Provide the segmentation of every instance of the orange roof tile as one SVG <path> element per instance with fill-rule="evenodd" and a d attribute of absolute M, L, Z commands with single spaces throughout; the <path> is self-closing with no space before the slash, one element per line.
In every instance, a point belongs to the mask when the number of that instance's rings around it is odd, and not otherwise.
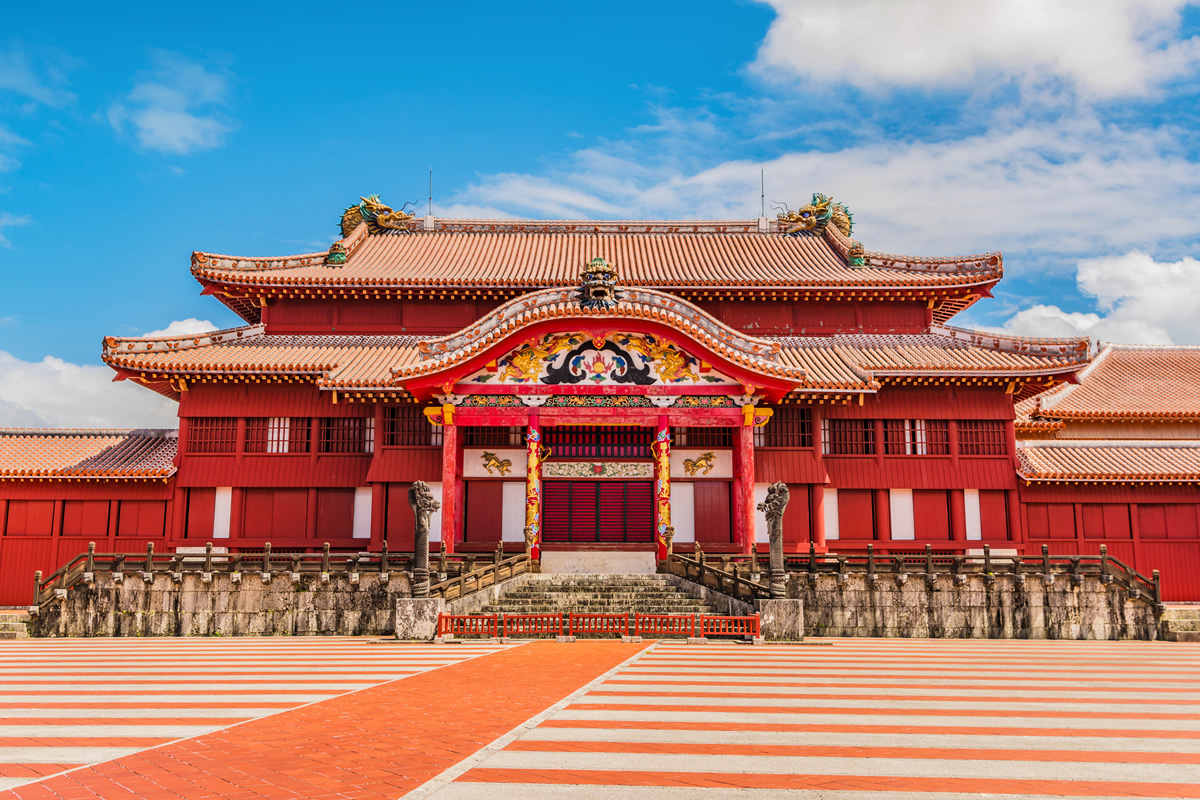
<path fill-rule="evenodd" d="M 1031 419 L 1103 419 L 1128 421 L 1146 419 L 1200 419 L 1200 347 L 1104 344 L 1090 366 L 1078 374 L 1079 384 L 1041 394 L 1028 410 Z"/>
<path fill-rule="evenodd" d="M 113 367 L 155 374 L 188 375 L 283 374 L 312 376 L 323 389 L 398 389 L 408 377 L 437 372 L 478 351 L 490 341 L 487 333 L 469 336 L 475 325 L 451 337 L 319 335 L 266 335 L 262 325 L 198 336 L 169 339 L 107 339 L 103 359 Z M 878 378 L 913 376 L 1037 376 L 1070 373 L 1086 364 L 1086 357 L 1068 340 L 1004 340 L 998 347 L 990 336 L 973 343 L 939 328 L 926 335 L 839 335 L 827 337 L 748 337 L 734 333 L 746 342 L 740 345 L 675 314 L 677 325 L 687 336 L 712 338 L 732 358 L 745 366 L 794 382 L 797 389 L 869 391 L 879 388 Z M 445 354 L 420 352 L 457 339 L 473 343 Z M 518 315 L 516 323 L 540 321 L 546 316 L 529 312 L 528 319 Z M 761 347 L 757 355 L 748 348 Z"/>
<path fill-rule="evenodd" d="M 1132 482 L 1179 483 L 1200 481 L 1200 441 L 1191 440 L 1149 441 L 1119 440 L 1054 440 L 1018 442 L 1018 476 L 1029 482 Z"/>
<path fill-rule="evenodd" d="M 167 478 L 175 472 L 174 460 L 177 452 L 177 431 L 156 429 L 119 430 L 33 429 L 0 429 L 0 479 L 144 479 Z"/>
<path fill-rule="evenodd" d="M 345 241 L 350 257 L 343 266 L 325 265 L 325 252 L 274 258 L 248 258 L 194 252 L 191 267 L 197 279 L 225 284 L 261 287 L 310 286 L 349 287 L 471 287 L 524 288 L 576 286 L 583 263 L 601 255 L 616 267 L 624 285 L 666 288 L 707 287 L 796 287 L 895 288 L 980 286 L 1000 279 L 1003 261 L 998 253 L 952 258 L 914 258 L 867 252 L 864 267 L 848 267 L 845 253 L 850 242 L 830 225 L 824 233 L 783 236 L 776 221 L 769 222 L 769 232 L 758 233 L 757 221 L 626 221 L 436 220 L 434 230 L 424 230 L 416 219 L 412 231 L 367 235 L 362 225 Z"/>

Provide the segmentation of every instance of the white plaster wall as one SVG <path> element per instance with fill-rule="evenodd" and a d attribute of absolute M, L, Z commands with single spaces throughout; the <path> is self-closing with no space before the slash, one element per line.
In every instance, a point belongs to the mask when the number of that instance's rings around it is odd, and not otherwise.
<path fill-rule="evenodd" d="M 889 504 L 891 528 L 891 539 L 896 540 L 915 540 L 915 526 L 912 493 L 912 489 L 889 489 Z"/>
<path fill-rule="evenodd" d="M 494 453 L 501 461 L 506 460 L 512 461 L 508 473 L 503 477 L 524 479 L 526 473 L 527 453 L 525 449 L 475 448 L 463 450 L 463 475 L 468 478 L 491 477 L 501 477 L 498 468 L 493 467 L 491 474 L 483 466 L 482 456 L 486 452 Z"/>
<path fill-rule="evenodd" d="M 372 489 L 368 487 L 356 487 L 354 497 L 352 532 L 353 538 L 369 539 L 371 535 Z"/>
<path fill-rule="evenodd" d="M 502 507 L 498 510 L 502 517 L 501 523 L 502 541 L 507 542 L 520 542 L 523 546 L 524 540 L 526 485 L 524 481 L 514 482 L 506 481 L 502 487 Z"/>
<path fill-rule="evenodd" d="M 767 520 L 764 512 L 758 510 L 758 506 L 766 500 L 769 483 L 756 483 L 754 491 L 755 515 L 755 523 L 754 527 L 755 535 L 755 541 L 759 543 L 769 543 L 769 536 Z"/>
<path fill-rule="evenodd" d="M 733 478 L 733 456 L 731 450 L 702 449 L 689 449 L 672 449 L 671 456 L 671 477 L 683 479 L 696 478 Z M 713 467 L 711 471 L 706 474 L 702 468 L 694 475 L 690 475 L 685 471 L 684 461 L 688 459 L 694 460 L 707 453 L 712 453 L 714 457 L 712 461 Z"/>
<path fill-rule="evenodd" d="M 440 541 L 441 537 L 442 521 L 442 513 L 440 509 L 433 513 L 430 520 L 430 541 Z M 427 483 L 431 493 L 436 501 L 441 504 L 443 499 L 441 482 Z"/>
<path fill-rule="evenodd" d="M 671 517 L 675 533 L 673 541 L 677 543 L 691 543 L 695 541 L 695 517 L 694 484 L 689 482 L 680 482 L 672 481 L 670 488 L 671 494 Z"/>
<path fill-rule="evenodd" d="M 840 521 L 837 488 L 824 488 L 824 500 L 823 513 L 825 525 L 825 535 L 827 540 L 835 540 L 840 538 Z"/>
<path fill-rule="evenodd" d="M 215 539 L 224 538 L 229 538 L 230 532 L 232 505 L 232 487 L 219 487 L 215 489 L 213 529 L 211 537 Z"/>
<path fill-rule="evenodd" d="M 978 489 L 964 489 L 966 528 L 966 539 L 971 540 L 982 540 L 981 514 Z"/>

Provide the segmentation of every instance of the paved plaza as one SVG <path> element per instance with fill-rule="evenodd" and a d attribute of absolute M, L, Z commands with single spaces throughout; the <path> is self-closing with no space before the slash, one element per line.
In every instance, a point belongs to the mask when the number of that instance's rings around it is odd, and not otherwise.
<path fill-rule="evenodd" d="M 13 641 L 0 644 L 0 798 L 434 798 L 746 798 L 1079 797 L 1200 797 L 1200 645 L 1134 642 L 834 640 L 827 646 L 686 645 L 672 642 L 629 644 L 615 642 L 413 645 L 346 639 L 125 639 Z"/>

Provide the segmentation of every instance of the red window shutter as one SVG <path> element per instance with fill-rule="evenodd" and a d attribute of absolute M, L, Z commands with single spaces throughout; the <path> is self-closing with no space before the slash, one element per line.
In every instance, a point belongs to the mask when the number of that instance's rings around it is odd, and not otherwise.
<path fill-rule="evenodd" d="M 353 534 L 354 488 L 323 488 L 318 490 L 316 536 L 322 540 L 345 538 L 351 538 Z M 292 537 L 304 536 L 304 527 L 290 533 Z"/>
<path fill-rule="evenodd" d="M 947 542 L 950 538 L 948 504 L 948 499 L 946 490 L 913 490 L 914 521 L 916 538 Z"/>
<path fill-rule="evenodd" d="M 810 530 L 809 484 L 788 484 L 789 494 L 789 502 L 783 518 L 783 530 L 785 550 L 791 551 L 799 548 L 800 544 L 808 541 Z"/>
<path fill-rule="evenodd" d="M 108 534 L 109 501 L 64 501 L 63 524 L 62 536 L 83 536 L 105 538 Z"/>
<path fill-rule="evenodd" d="M 388 483 L 386 495 L 386 536 L 389 549 L 394 552 L 412 552 L 414 547 L 415 530 L 414 532 L 415 519 L 407 500 L 408 483 Z"/>
<path fill-rule="evenodd" d="M 1053 503 L 1048 505 L 1049 538 L 1056 539 L 1076 539 L 1076 531 L 1074 509 L 1073 503 Z M 1085 505 L 1085 532 L 1087 528 L 1086 518 L 1087 509 Z"/>
<path fill-rule="evenodd" d="M 542 540 L 548 542 L 565 542 L 569 540 L 570 500 L 570 483 L 562 481 L 547 481 L 542 483 Z"/>
<path fill-rule="evenodd" d="M 215 488 L 190 488 L 188 492 L 188 500 L 186 530 L 186 537 L 192 539 L 204 539 L 211 538 L 213 533 L 215 506 Z"/>
<path fill-rule="evenodd" d="M 244 490 L 242 537 L 252 539 L 264 539 L 273 535 L 271 526 L 273 514 L 274 489 L 248 488 Z"/>
<path fill-rule="evenodd" d="M 48 536 L 52 534 L 53 522 L 53 501 L 35 501 L 13 500 L 9 502 L 8 518 L 6 526 L 6 534 L 10 536 Z"/>
<path fill-rule="evenodd" d="M 307 525 L 307 489 L 274 489 L 272 508 L 273 518 L 270 526 L 271 536 L 277 539 L 285 539 L 304 538 Z M 349 530 L 350 520 L 346 520 L 347 530 Z M 351 510 L 352 508 L 352 489 L 351 494 Z"/>
<path fill-rule="evenodd" d="M 839 510 L 839 533 L 841 539 L 852 540 L 874 540 L 874 520 L 872 496 L 872 490 L 854 490 L 840 489 L 837 494 Z"/>
<path fill-rule="evenodd" d="M 1102 514 L 1104 522 L 1104 535 L 1106 539 L 1131 539 L 1132 535 L 1128 505 L 1123 503 L 1110 503 L 1102 505 Z"/>
<path fill-rule="evenodd" d="M 1028 535 L 1031 540 L 1037 540 L 1049 538 L 1049 528 L 1047 503 L 1029 503 L 1025 505 L 1028 529 Z M 982 513 L 982 501 L 981 503 L 981 515 Z"/>
<path fill-rule="evenodd" d="M 1140 504 L 1137 509 L 1140 537 L 1145 538 L 1167 538 L 1166 507 L 1161 504 Z"/>
<path fill-rule="evenodd" d="M 502 534 L 503 481 L 474 480 L 466 482 L 466 498 L 464 539 L 468 542 L 493 543 L 500 541 Z"/>
<path fill-rule="evenodd" d="M 1169 504 L 1165 506 L 1165 529 L 1166 537 L 1172 539 L 1195 539 L 1200 538 L 1200 532 L 1197 525 L 1197 509 L 1195 505 L 1189 504 Z M 1144 530 L 1140 533 L 1142 538 L 1148 538 Z"/>
<path fill-rule="evenodd" d="M 654 484 L 650 482 L 632 482 L 627 484 L 626 507 L 626 541 L 633 542 L 654 542 L 654 494 L 653 490 Z"/>
<path fill-rule="evenodd" d="M 1100 504 L 1086 503 L 1082 505 L 1082 520 L 1083 534 L 1085 538 L 1094 539 L 1105 538 L 1103 509 Z M 1057 536 L 1052 529 L 1051 535 L 1055 538 L 1074 538 L 1073 528 L 1070 536 Z"/>
<path fill-rule="evenodd" d="M 1003 490 L 979 490 L 981 533 L 983 540 L 1009 540 L 1008 507 L 1007 493 Z"/>
<path fill-rule="evenodd" d="M 596 541 L 597 533 L 597 484 L 593 482 L 580 482 L 568 482 L 568 489 L 570 501 L 570 512 L 568 521 L 569 540 L 579 542 Z"/>

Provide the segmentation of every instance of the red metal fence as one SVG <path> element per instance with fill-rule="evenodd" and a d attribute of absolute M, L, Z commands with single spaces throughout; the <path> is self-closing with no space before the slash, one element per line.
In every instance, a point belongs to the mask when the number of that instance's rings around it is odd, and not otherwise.
<path fill-rule="evenodd" d="M 629 635 L 629 614 L 583 614 L 571 613 L 569 620 L 569 635 L 596 634 L 604 634 Z"/>
<path fill-rule="evenodd" d="M 441 637 L 450 636 L 465 636 L 478 635 L 494 637 L 499 636 L 499 615 L 459 615 L 439 614 L 437 626 L 437 636 Z"/>
<path fill-rule="evenodd" d="M 563 635 L 563 614 L 550 614 L 504 615 L 502 619 L 502 627 L 505 637 L 516 635 L 533 635 L 546 634 Z"/>

